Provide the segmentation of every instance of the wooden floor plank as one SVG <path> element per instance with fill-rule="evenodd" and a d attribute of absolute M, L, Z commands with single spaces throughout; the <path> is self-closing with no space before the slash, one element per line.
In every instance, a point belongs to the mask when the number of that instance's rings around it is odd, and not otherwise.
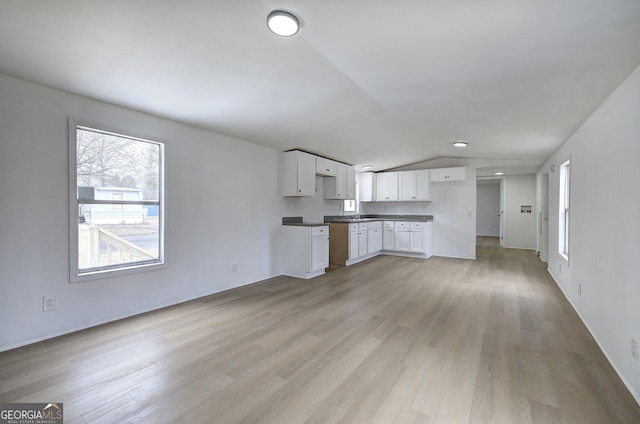
<path fill-rule="evenodd" d="M 478 238 L 477 261 L 436 257 L 425 260 L 384 255 L 349 267 L 332 267 L 325 275 L 306 281 L 283 276 L 2 353 L 0 353 L 0 402 L 64 402 L 65 423 L 105 422 L 284 423 L 421 423 L 425 424 L 510 423 L 640 423 L 640 408 L 533 251 L 501 249 L 493 238 Z"/>

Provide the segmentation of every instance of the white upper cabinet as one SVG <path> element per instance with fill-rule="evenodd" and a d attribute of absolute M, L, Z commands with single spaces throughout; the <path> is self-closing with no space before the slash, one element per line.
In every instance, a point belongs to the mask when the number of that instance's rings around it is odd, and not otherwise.
<path fill-rule="evenodd" d="M 325 199 L 331 199 L 348 200 L 355 199 L 355 171 L 353 167 L 342 163 L 337 163 L 337 175 L 334 177 L 328 177 L 324 178 L 324 195 Z"/>
<path fill-rule="evenodd" d="M 370 202 L 375 201 L 375 173 L 371 172 L 358 173 L 359 200 L 362 202 Z"/>
<path fill-rule="evenodd" d="M 445 168 L 431 169 L 431 175 L 430 182 L 443 182 L 462 181 L 466 181 L 466 166 L 456 167 Z"/>
<path fill-rule="evenodd" d="M 316 158 L 315 156 L 305 152 L 295 150 L 283 153 L 282 180 L 282 195 L 285 196 L 311 197 L 315 197 L 315 186 Z"/>
<path fill-rule="evenodd" d="M 316 174 L 322 176 L 333 176 L 333 177 L 337 176 L 338 162 L 333 160 L 321 157 L 316 157 Z"/>
<path fill-rule="evenodd" d="M 429 170 L 415 170 L 413 171 L 402 171 L 398 172 L 399 182 L 399 201 L 430 201 L 430 174 Z"/>
<path fill-rule="evenodd" d="M 346 200 L 354 200 L 356 197 L 356 183 L 355 170 L 352 166 L 346 165 Z"/>
<path fill-rule="evenodd" d="M 381 173 L 376 173 L 376 201 L 398 201 L 398 172 L 385 172 Z"/>

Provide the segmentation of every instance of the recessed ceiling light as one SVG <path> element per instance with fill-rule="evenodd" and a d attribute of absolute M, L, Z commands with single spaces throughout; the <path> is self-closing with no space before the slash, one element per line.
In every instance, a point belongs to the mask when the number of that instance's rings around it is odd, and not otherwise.
<path fill-rule="evenodd" d="M 268 16 L 267 21 L 267 25 L 270 30 L 277 35 L 285 37 L 293 36 L 298 32 L 300 24 L 298 18 L 294 15 L 292 13 L 280 10 L 273 10 Z"/>
<path fill-rule="evenodd" d="M 453 141 L 453 146 L 456 147 L 467 147 L 468 143 L 469 142 L 463 141 L 455 141 L 454 143 Z"/>
<path fill-rule="evenodd" d="M 494 175 L 498 176 L 503 175 L 504 175 L 504 172 L 494 172 Z"/>
<path fill-rule="evenodd" d="M 363 165 L 362 168 L 362 170 L 368 170 L 372 168 L 372 165 Z"/>

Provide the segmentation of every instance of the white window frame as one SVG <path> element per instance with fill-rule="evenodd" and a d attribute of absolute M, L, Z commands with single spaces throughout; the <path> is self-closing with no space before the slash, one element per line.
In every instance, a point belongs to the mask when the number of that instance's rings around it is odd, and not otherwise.
<path fill-rule="evenodd" d="M 115 277 L 162 268 L 167 268 L 166 223 L 166 194 L 165 183 L 167 171 L 166 166 L 166 156 L 168 148 L 166 140 L 161 140 L 155 137 L 136 135 L 129 131 L 125 131 L 98 124 L 83 122 L 69 118 L 68 125 L 69 183 L 69 222 L 70 282 L 75 283 Z M 77 176 L 77 129 L 84 129 L 128 138 L 134 140 L 153 143 L 160 146 L 159 158 L 160 162 L 159 195 L 158 201 L 135 201 L 121 200 L 122 205 L 129 204 L 150 204 L 157 205 L 159 209 L 159 251 L 157 260 L 125 264 L 121 266 L 112 266 L 81 273 L 79 269 L 78 250 L 78 233 L 79 205 L 85 203 L 95 203 L 95 200 L 91 201 L 78 199 Z"/>
<path fill-rule="evenodd" d="M 559 166 L 559 206 L 558 210 L 559 214 L 558 237 L 558 254 L 569 264 L 570 248 L 570 203 L 571 167 L 571 159 L 569 159 Z"/>

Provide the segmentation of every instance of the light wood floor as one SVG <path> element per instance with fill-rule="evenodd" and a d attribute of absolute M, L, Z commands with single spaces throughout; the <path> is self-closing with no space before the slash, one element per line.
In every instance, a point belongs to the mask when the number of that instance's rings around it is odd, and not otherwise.
<path fill-rule="evenodd" d="M 346 268 L 333 269 L 324 276 L 308 281 L 282 277 L 0 354 L 0 402 L 64 402 L 65 423 L 269 423 L 578 423 L 640 423 L 640 409 L 532 251 L 499 249 L 490 239 L 480 239 L 477 261 L 433 257 L 427 260 L 383 256 Z"/>

